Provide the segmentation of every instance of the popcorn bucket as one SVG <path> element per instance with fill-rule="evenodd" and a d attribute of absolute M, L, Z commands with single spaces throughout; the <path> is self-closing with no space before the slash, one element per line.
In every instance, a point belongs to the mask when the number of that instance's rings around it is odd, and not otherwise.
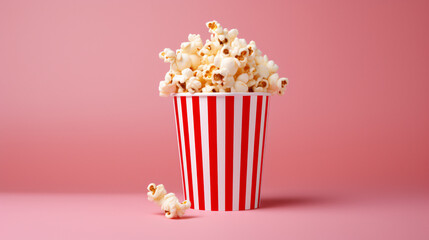
<path fill-rule="evenodd" d="M 191 209 L 215 211 L 228 211 L 254 209 L 259 207 L 266 126 L 270 93 L 197 93 L 193 94 L 185 93 L 173 94 L 174 102 L 183 189 L 185 198 L 191 201 Z"/>

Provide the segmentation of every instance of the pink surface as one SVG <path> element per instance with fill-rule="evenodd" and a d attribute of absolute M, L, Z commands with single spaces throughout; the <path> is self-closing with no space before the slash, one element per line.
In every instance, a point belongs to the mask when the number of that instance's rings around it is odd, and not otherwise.
<path fill-rule="evenodd" d="M 309 195 L 302 192 L 297 195 L 266 194 L 261 209 L 236 212 L 209 212 L 190 210 L 182 220 L 170 220 L 165 218 L 159 208 L 145 199 L 143 194 L 124 194 L 120 195 L 96 194 L 78 194 L 74 195 L 62 194 L 0 194 L 0 239 L 41 239 L 45 240 L 58 239 L 125 239 L 129 240 L 138 239 L 349 239 L 387 239 L 392 240 L 401 239 L 426 240 L 429 236 L 429 196 L 404 196 L 392 195 L 381 198 L 373 196 L 364 198 L 351 195 L 347 197 L 326 194 L 322 195 L 313 193 Z"/>
<path fill-rule="evenodd" d="M 280 66 L 280 75 L 290 77 L 290 87 L 284 97 L 273 97 L 268 128 L 262 191 L 273 189 L 286 193 L 297 189 L 389 191 L 411 191 L 429 188 L 429 118 L 428 21 L 429 1 L 262 1 L 218 1 L 214 4 L 191 1 L 8 1 L 0 1 L 0 192 L 141 192 L 149 182 L 164 183 L 171 191 L 180 191 L 180 174 L 174 122 L 172 99 L 158 97 L 157 86 L 168 67 L 156 56 L 164 47 L 177 48 L 189 33 L 199 33 L 208 38 L 204 23 L 215 18 L 225 26 L 239 29 L 241 37 L 255 40 L 260 49 Z"/>

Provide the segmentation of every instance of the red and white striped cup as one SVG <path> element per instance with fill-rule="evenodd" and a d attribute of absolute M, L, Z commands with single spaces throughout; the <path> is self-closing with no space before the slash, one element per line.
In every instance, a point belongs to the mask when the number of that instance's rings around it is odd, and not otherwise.
<path fill-rule="evenodd" d="M 193 93 L 173 94 L 182 177 L 185 198 L 191 201 L 193 209 L 216 211 L 228 211 L 254 209 L 259 207 L 260 203 L 261 181 L 266 127 L 269 98 L 270 94 L 266 93 Z"/>

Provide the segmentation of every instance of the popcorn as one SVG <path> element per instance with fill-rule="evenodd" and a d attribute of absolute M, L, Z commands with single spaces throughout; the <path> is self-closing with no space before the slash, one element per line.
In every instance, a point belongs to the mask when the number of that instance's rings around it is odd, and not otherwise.
<path fill-rule="evenodd" d="M 164 78 L 164 81 L 168 82 L 172 82 L 172 80 L 175 75 L 173 72 L 169 71 L 170 72 L 167 72 Z"/>
<path fill-rule="evenodd" d="M 202 66 L 207 65 L 215 63 L 214 62 L 214 60 L 216 56 L 212 55 L 204 55 L 201 60 L 201 64 L 203 64 L 199 66 Z"/>
<path fill-rule="evenodd" d="M 248 88 L 247 84 L 241 81 L 236 81 L 234 85 L 234 87 L 232 87 L 231 92 L 248 92 Z"/>
<path fill-rule="evenodd" d="M 220 45 L 223 45 L 228 43 L 228 38 L 224 35 L 219 35 L 218 37 L 218 41 Z"/>
<path fill-rule="evenodd" d="M 228 31 L 228 35 L 227 33 L 229 40 L 230 42 L 231 40 L 231 42 L 235 40 L 238 35 L 238 30 L 236 29 L 230 29 L 232 30 Z"/>
<path fill-rule="evenodd" d="M 213 60 L 213 64 L 218 68 L 220 68 L 220 67 L 223 57 L 221 54 L 219 54 L 215 56 Z"/>
<path fill-rule="evenodd" d="M 239 63 L 235 58 L 229 57 L 225 57 L 227 58 L 222 59 L 220 66 L 221 69 L 225 69 L 228 73 L 229 76 L 233 75 L 237 72 Z"/>
<path fill-rule="evenodd" d="M 258 82 L 253 79 L 247 82 L 247 84 L 248 87 L 252 87 Z"/>
<path fill-rule="evenodd" d="M 171 218 L 182 217 L 185 213 L 186 210 L 190 208 L 191 204 L 190 202 L 186 200 L 181 203 L 180 203 L 178 199 L 175 195 L 174 193 L 168 193 L 168 194 L 164 196 L 164 199 L 161 206 L 161 209 L 165 211 L 165 215 L 167 218 Z"/>
<path fill-rule="evenodd" d="M 221 69 L 215 70 L 213 73 L 213 84 L 217 84 L 222 85 L 222 84 L 227 77 L 228 76 L 228 72 L 227 69 L 223 68 Z"/>
<path fill-rule="evenodd" d="M 208 83 L 206 86 L 202 88 L 202 92 L 205 93 L 209 93 L 218 92 L 219 90 L 216 86 L 212 85 L 208 85 Z"/>
<path fill-rule="evenodd" d="M 189 54 L 183 53 L 182 54 L 181 50 L 178 50 L 176 53 L 176 59 L 172 62 L 171 66 L 174 71 L 178 71 L 179 72 L 186 68 L 190 68 L 192 65 L 192 60 Z"/>
<path fill-rule="evenodd" d="M 222 47 L 220 56 L 223 57 L 229 57 L 230 55 L 230 47 L 226 45 Z"/>
<path fill-rule="evenodd" d="M 257 75 L 258 75 L 263 78 L 268 78 L 269 76 L 269 70 L 267 66 L 265 65 L 257 65 L 256 67 L 256 71 Z"/>
<path fill-rule="evenodd" d="M 242 39 L 236 38 L 231 44 L 232 47 L 235 48 L 242 48 L 247 46 L 247 43 L 245 39 Z"/>
<path fill-rule="evenodd" d="M 160 205 L 161 205 L 164 198 L 164 197 L 167 193 L 163 185 L 162 184 L 158 185 L 157 185 L 153 183 L 149 184 L 147 188 L 150 191 L 146 194 L 148 195 L 148 200 L 153 201 Z"/>
<path fill-rule="evenodd" d="M 221 86 L 225 88 L 224 90 L 227 92 L 229 91 L 228 88 L 230 88 L 234 86 L 235 82 L 234 78 L 233 76 L 229 76 L 226 78 L 225 79 L 221 85 Z"/>
<path fill-rule="evenodd" d="M 167 193 L 167 192 L 162 184 L 158 185 L 150 183 L 147 188 L 149 192 L 147 193 L 148 197 L 148 200 L 152 201 L 158 204 L 165 213 L 166 218 L 171 218 L 182 217 L 187 209 L 189 209 L 191 205 L 190 201 L 186 200 L 180 203 L 178 199 L 174 193 Z"/>
<path fill-rule="evenodd" d="M 191 68 L 193 69 L 197 69 L 200 64 L 201 64 L 201 60 L 200 56 L 199 56 L 195 54 L 191 54 L 193 55 L 189 55 L 191 63 Z"/>
<path fill-rule="evenodd" d="M 199 53 L 200 56 L 209 55 L 216 55 L 220 46 L 218 42 L 212 42 L 208 40 L 207 40 L 205 45 L 203 47 Z"/>
<path fill-rule="evenodd" d="M 178 83 L 176 84 L 178 88 L 178 93 L 182 93 L 186 92 L 186 82 L 182 82 L 184 83 Z"/>
<path fill-rule="evenodd" d="M 236 79 L 236 81 L 240 81 L 247 84 L 248 80 L 249 82 L 249 78 L 248 74 L 244 73 L 240 74 Z"/>
<path fill-rule="evenodd" d="M 193 71 L 189 68 L 185 68 L 187 69 L 183 69 L 181 73 L 183 74 L 181 75 L 185 77 L 185 79 L 188 79 L 192 77 L 193 75 Z"/>
<path fill-rule="evenodd" d="M 246 57 L 249 51 L 247 48 L 243 48 L 239 49 L 238 53 L 235 57 L 241 62 L 247 60 L 247 58 Z"/>
<path fill-rule="evenodd" d="M 165 48 L 164 51 L 162 51 L 159 55 L 160 58 L 164 60 L 164 62 L 168 62 L 172 63 L 176 58 L 176 53 L 170 49 L 169 48 Z"/>
<path fill-rule="evenodd" d="M 177 90 L 177 85 L 170 81 L 161 81 L 159 85 L 159 89 L 161 97 L 162 96 L 169 96 L 171 94 L 176 92 Z"/>
<path fill-rule="evenodd" d="M 216 20 L 205 23 L 211 34 L 210 40 L 206 40 L 204 44 L 199 34 L 188 34 L 188 42 L 183 42 L 178 50 L 174 51 L 166 47 L 159 55 L 159 57 L 170 64 L 170 70 L 166 75 L 164 80 L 160 82 L 159 89 L 161 96 L 167 96 L 174 93 L 195 93 L 202 92 L 206 93 L 225 92 L 265 92 L 283 95 L 288 83 L 288 78 L 280 78 L 277 73 L 279 67 L 258 49 L 254 41 L 247 42 L 245 39 L 238 38 L 238 30 L 223 28 Z"/>
<path fill-rule="evenodd" d="M 254 41 L 252 41 L 248 44 L 247 49 L 248 47 L 248 52 L 249 56 L 250 56 L 254 57 L 255 55 L 255 49 L 257 49 L 256 44 Z"/>
<path fill-rule="evenodd" d="M 267 86 L 268 88 L 269 82 L 266 80 L 261 78 L 259 79 L 258 79 L 252 87 L 252 90 L 255 92 L 266 92 Z"/>
<path fill-rule="evenodd" d="M 281 78 L 277 81 L 277 85 L 279 88 L 278 94 L 281 95 L 283 95 L 285 90 L 288 83 L 288 79 L 286 78 Z"/>
<path fill-rule="evenodd" d="M 274 61 L 270 60 L 271 61 L 268 61 L 266 65 L 270 73 L 271 74 L 276 73 L 279 67 L 277 67 L 279 66 L 275 64 Z"/>
<path fill-rule="evenodd" d="M 200 49 L 202 49 L 203 45 L 203 43 L 199 34 L 189 34 L 188 37 L 189 42 L 185 42 L 181 44 L 181 48 L 182 52 L 189 54 L 197 54 Z"/>
<path fill-rule="evenodd" d="M 188 92 L 193 93 L 198 92 L 200 89 L 202 85 L 200 81 L 195 77 L 191 77 L 189 81 L 189 84 L 186 85 L 186 90 L 188 90 Z"/>
<path fill-rule="evenodd" d="M 176 92 L 177 90 L 177 89 L 176 85 L 172 84 L 168 84 L 164 82 L 160 82 L 159 88 L 160 94 L 160 96 L 168 96 Z"/>
<path fill-rule="evenodd" d="M 278 91 L 279 89 L 277 82 L 279 79 L 279 78 L 278 74 L 272 74 L 268 79 L 269 86 L 268 88 L 268 92 L 273 93 Z"/>
<path fill-rule="evenodd" d="M 179 83 L 185 83 L 187 79 L 186 76 L 182 75 L 175 75 L 172 80 L 172 82 L 176 84 Z"/>
<path fill-rule="evenodd" d="M 281 78 L 278 80 L 278 84 L 280 84 L 280 88 L 283 88 L 281 89 L 285 88 L 288 83 L 288 79 L 286 78 Z"/>
<path fill-rule="evenodd" d="M 223 32 L 223 29 L 218 22 L 214 20 L 215 21 L 207 22 L 206 25 L 209 29 L 209 33 L 210 32 L 214 34 L 219 34 Z"/>

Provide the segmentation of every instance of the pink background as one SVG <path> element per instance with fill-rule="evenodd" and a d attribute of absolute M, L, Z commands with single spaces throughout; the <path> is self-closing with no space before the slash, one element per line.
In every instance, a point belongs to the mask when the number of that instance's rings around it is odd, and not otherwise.
<path fill-rule="evenodd" d="M 225 230 L 212 232 L 214 239 L 236 232 L 249 237 L 288 236 L 292 239 L 428 239 L 429 139 L 429 1 L 223 1 L 50 1 L 2 0 L 0 7 L 0 239 L 64 239 L 64 234 L 71 239 L 137 239 L 157 235 L 156 230 L 178 233 L 206 234 L 214 224 Z M 158 97 L 157 85 L 169 67 L 158 58 L 158 53 L 165 47 L 176 49 L 189 33 L 199 33 L 205 38 L 209 37 L 204 22 L 215 19 L 226 27 L 239 29 L 240 37 L 256 41 L 258 47 L 280 66 L 279 75 L 290 78 L 290 86 L 284 97 L 272 97 L 268 126 L 262 186 L 262 208 L 254 211 L 226 214 L 191 211 L 187 220 L 174 223 L 163 218 L 156 206 L 143 199 L 148 182 L 164 183 L 168 190 L 181 194 L 181 184 L 172 99 Z"/>
<path fill-rule="evenodd" d="M 215 18 L 226 27 L 239 29 L 240 37 L 256 41 L 258 47 L 280 66 L 279 74 L 290 78 L 290 86 L 284 97 L 273 97 L 270 111 L 263 189 L 299 189 L 307 187 L 322 189 L 356 189 L 375 190 L 416 189 L 429 187 L 429 80 L 429 43 L 428 17 L 429 3 L 425 1 L 256 1 L 249 3 L 233 1 L 217 1 L 211 4 L 194 1 L 90 1 L 0 1 L 0 191 L 15 192 L 141 192 L 149 181 L 162 182 L 174 189 L 180 189 L 180 175 L 172 99 L 158 97 L 157 85 L 169 67 L 158 58 L 158 53 L 165 47 L 176 49 L 189 33 L 200 33 L 204 39 L 209 38 L 204 23 Z"/>
<path fill-rule="evenodd" d="M 273 98 L 270 114 L 264 177 L 264 185 L 285 189 L 307 186 L 322 188 L 411 188 L 428 186 L 429 108 L 428 31 L 427 3 L 401 1 L 356 3 L 315 1 L 309 2 L 256 2 L 251 5 L 219 2 L 214 6 L 199 7 L 198 2 L 170 3 L 159 1 L 111 2 L 83 1 L 71 2 L 45 1 L 37 2 L 3 1 L 0 6 L 0 65 L 2 69 L 0 73 L 0 191 L 82 192 L 140 192 L 147 182 L 153 181 L 175 186 L 180 182 L 172 99 L 158 97 L 157 84 L 169 67 L 156 57 L 164 47 L 177 48 L 189 33 L 200 33 L 205 38 L 209 37 L 204 25 L 207 20 L 216 19 L 226 27 L 239 29 L 240 37 L 255 40 L 259 48 L 280 66 L 280 75 L 290 78 L 290 87 L 285 96 Z"/>

